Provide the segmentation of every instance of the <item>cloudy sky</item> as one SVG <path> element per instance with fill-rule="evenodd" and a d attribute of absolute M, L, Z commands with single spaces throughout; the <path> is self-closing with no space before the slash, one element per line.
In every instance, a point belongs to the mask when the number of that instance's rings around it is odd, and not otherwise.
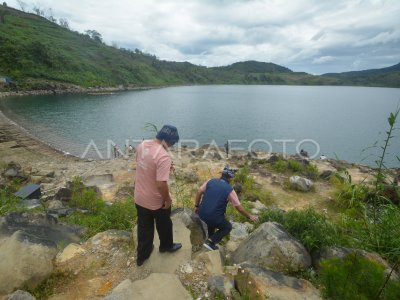
<path fill-rule="evenodd" d="M 230 64 L 237 61 L 254 60 L 277 63 L 296 71 L 303 71 L 316 74 L 386 67 L 400 62 L 400 0 L 117 0 L 113 1 L 97 0 L 21 0 L 26 5 L 26 10 L 31 11 L 36 6 L 58 18 L 66 18 L 72 30 L 83 32 L 88 29 L 94 29 L 101 33 L 106 43 L 132 49 L 136 48 L 155 55 L 162 60 L 186 61 L 205 66 L 217 66 Z M 20 0 L 5 0 L 9 6 L 20 8 Z"/>

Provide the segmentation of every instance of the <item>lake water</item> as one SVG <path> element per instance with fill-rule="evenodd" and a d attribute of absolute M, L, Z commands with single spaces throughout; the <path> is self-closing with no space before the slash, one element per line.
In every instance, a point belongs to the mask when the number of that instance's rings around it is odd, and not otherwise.
<path fill-rule="evenodd" d="M 220 86 L 201 86 L 173 87 L 149 90 L 122 92 L 109 95 L 65 95 L 16 97 L 1 100 L 2 109 L 6 115 L 18 123 L 34 135 L 57 148 L 81 157 L 89 147 L 88 156 L 98 158 L 94 146 L 98 148 L 103 158 L 107 158 L 107 149 L 111 146 L 111 141 L 123 146 L 127 138 L 132 146 L 138 141 L 153 136 L 152 132 L 144 128 L 147 122 L 161 126 L 166 123 L 177 126 L 181 137 L 190 146 L 195 146 L 195 140 L 201 145 L 214 142 L 221 146 L 229 139 L 232 148 L 246 148 L 270 150 L 282 153 L 284 146 L 289 154 L 304 149 L 317 157 L 323 154 L 329 157 L 373 165 L 376 156 L 367 156 L 378 152 L 372 150 L 362 151 L 377 141 L 383 143 L 388 125 L 387 118 L 390 112 L 394 112 L 400 102 L 400 89 L 383 88 L 306 86 L 242 86 L 222 85 Z M 392 167 L 400 165 L 394 156 L 400 154 L 400 139 L 398 134 L 392 141 L 387 162 Z"/>

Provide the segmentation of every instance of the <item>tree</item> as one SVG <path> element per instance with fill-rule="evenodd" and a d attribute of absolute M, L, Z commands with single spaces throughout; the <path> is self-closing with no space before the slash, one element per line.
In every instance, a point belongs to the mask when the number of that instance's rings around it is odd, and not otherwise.
<path fill-rule="evenodd" d="M 33 9 L 34 12 L 39 16 L 43 16 L 45 15 L 44 11 L 37 6 L 36 5 Z"/>
<path fill-rule="evenodd" d="M 22 11 L 25 12 L 26 10 L 26 8 L 27 4 L 21 0 L 17 0 L 18 3 Z"/>
<path fill-rule="evenodd" d="M 68 20 L 64 18 L 60 18 L 59 21 L 59 25 L 64 28 L 69 29 L 70 29 Z"/>
<path fill-rule="evenodd" d="M 3 6 L 7 7 L 7 3 L 5 2 L 3 2 Z"/>
<path fill-rule="evenodd" d="M 85 32 L 88 36 L 96 41 L 101 42 L 102 42 L 102 37 L 100 33 L 95 30 L 86 30 Z"/>

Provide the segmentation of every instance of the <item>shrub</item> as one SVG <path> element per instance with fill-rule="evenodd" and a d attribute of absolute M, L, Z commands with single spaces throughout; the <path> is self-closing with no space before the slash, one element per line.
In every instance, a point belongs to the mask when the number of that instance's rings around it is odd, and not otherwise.
<path fill-rule="evenodd" d="M 308 164 L 303 164 L 299 161 L 292 159 L 286 160 L 280 157 L 274 164 L 273 162 L 272 168 L 273 170 L 281 173 L 285 173 L 290 175 L 294 174 L 298 175 L 302 175 L 312 179 L 316 179 L 318 176 L 318 171 L 317 167 L 313 164 L 312 163 Z"/>
<path fill-rule="evenodd" d="M 391 300 L 400 299 L 400 283 L 389 280 L 385 286 L 386 277 L 384 273 L 384 267 L 375 262 L 371 261 L 356 254 L 350 254 L 344 259 L 332 258 L 321 263 L 321 270 L 319 279 L 323 287 L 322 292 L 324 296 L 329 299 L 351 300 L 356 299 L 384 299 Z"/>
<path fill-rule="evenodd" d="M 343 242 L 339 235 L 338 228 L 323 215 L 318 213 L 312 208 L 308 208 L 304 210 L 292 210 L 286 213 L 282 212 L 283 211 L 269 209 L 262 212 L 259 218 L 258 226 L 259 225 L 267 221 L 274 221 L 282 224 L 287 231 L 301 242 L 309 252 L 310 252 L 316 249 L 320 249 L 326 246 L 334 245 Z"/>
<path fill-rule="evenodd" d="M 3 189 L 0 189 L 0 215 L 1 215 L 5 214 L 11 211 L 16 211 L 21 209 L 20 206 L 20 199 L 14 196 L 10 189 L 10 188 L 7 187 Z"/>
<path fill-rule="evenodd" d="M 84 186 L 80 177 L 74 177 L 72 184 L 72 198 L 70 202 L 70 206 L 77 208 L 87 209 L 92 212 L 96 213 L 103 209 L 105 204 L 100 197 L 99 197 L 94 189 Z"/>

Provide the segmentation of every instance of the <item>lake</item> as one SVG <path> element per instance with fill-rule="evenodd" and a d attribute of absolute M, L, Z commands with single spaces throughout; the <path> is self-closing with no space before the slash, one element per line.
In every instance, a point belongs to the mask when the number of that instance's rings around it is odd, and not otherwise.
<path fill-rule="evenodd" d="M 118 144 L 123 148 L 127 139 L 133 146 L 144 138 L 155 136 L 153 132 L 145 127 L 146 123 L 153 123 L 160 127 L 164 124 L 177 125 L 182 141 L 192 147 L 203 144 L 214 143 L 223 146 L 228 139 L 232 148 L 253 149 L 262 149 L 268 151 L 294 153 L 302 148 L 316 158 L 323 154 L 328 157 L 335 158 L 372 165 L 376 159 L 377 149 L 362 150 L 371 146 L 377 141 L 382 145 L 388 125 L 387 118 L 390 112 L 394 112 L 400 103 L 400 89 L 388 88 L 311 86 L 263 86 L 219 85 L 217 86 L 188 86 L 121 92 L 109 95 L 63 95 L 14 97 L 1 100 L 2 109 L 5 114 L 35 136 L 54 147 L 75 155 L 95 158 L 106 158 L 113 142 Z M 397 131 L 397 137 L 392 140 L 387 162 L 390 167 L 400 166 L 394 154 L 399 155 L 400 139 Z M 100 157 L 95 148 L 99 149 Z"/>

